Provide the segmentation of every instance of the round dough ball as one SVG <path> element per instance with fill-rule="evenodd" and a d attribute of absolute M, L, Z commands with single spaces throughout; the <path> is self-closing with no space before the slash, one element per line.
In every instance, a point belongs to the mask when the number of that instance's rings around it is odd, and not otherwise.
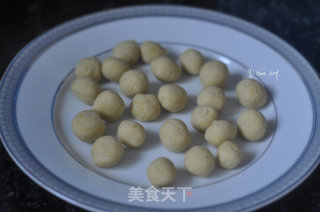
<path fill-rule="evenodd" d="M 135 63 L 136 63 L 140 56 L 140 51 L 139 47 L 136 42 L 137 41 L 131 40 L 127 40 L 129 41 L 124 41 L 119 43 L 114 49 L 112 53 L 112 56 L 116 58 L 118 58 L 127 62 L 131 65 Z"/>
<path fill-rule="evenodd" d="M 213 121 L 212 125 L 209 126 L 205 132 L 205 139 L 211 144 L 215 147 L 219 147 L 222 143 L 228 140 L 231 141 L 235 138 L 237 132 L 237 128 L 230 122 L 225 120 L 216 120 L 218 121 Z"/>
<path fill-rule="evenodd" d="M 145 141 L 146 137 L 146 133 L 144 127 L 140 124 L 134 121 L 128 120 L 124 120 L 119 125 L 117 133 L 120 140 L 121 141 L 127 146 L 130 147 L 138 147 L 142 145 Z"/>
<path fill-rule="evenodd" d="M 266 91 L 262 85 L 257 81 L 253 79 L 244 79 L 239 82 L 236 87 L 236 91 L 238 99 L 241 105 L 247 108 L 256 109 L 261 108 L 267 101 L 267 95 Z"/>
<path fill-rule="evenodd" d="M 181 120 L 175 119 L 167 119 L 161 126 L 159 132 L 160 139 L 165 148 L 166 148 L 171 151 L 176 152 L 180 152 L 184 150 L 190 143 L 190 133 L 186 125 Z"/>
<path fill-rule="evenodd" d="M 100 167 L 106 168 L 109 167 L 113 166 L 118 163 L 118 161 L 122 158 L 124 151 L 122 144 L 113 137 L 111 136 L 103 136 L 96 140 L 93 144 L 91 150 L 91 154 L 94 164 Z"/>
<path fill-rule="evenodd" d="M 111 122 L 119 120 L 122 116 L 124 112 L 125 108 L 125 104 L 124 102 L 118 94 L 114 92 L 109 90 L 105 90 L 98 95 L 93 104 L 93 108 L 97 111 L 100 112 L 101 116 L 107 121 L 111 121 Z"/>
<path fill-rule="evenodd" d="M 241 162 L 243 158 L 243 154 L 241 150 L 236 144 L 230 141 L 226 141 L 220 145 L 218 149 L 218 153 L 217 156 L 219 164 L 222 168 L 229 169 L 233 169 L 237 167 Z"/>
<path fill-rule="evenodd" d="M 212 122 L 219 119 L 219 115 L 218 111 L 212 106 L 202 105 L 201 106 L 197 106 L 193 111 L 191 115 L 191 123 L 194 128 L 198 131 L 203 133 L 204 132 L 205 132 L 208 127 L 212 124 Z"/>
<path fill-rule="evenodd" d="M 226 97 L 222 89 L 218 87 L 214 86 L 210 86 L 212 87 L 206 87 L 202 89 L 198 95 L 197 100 L 197 104 L 200 105 L 210 105 L 212 106 L 219 111 L 221 111 L 222 110 L 224 106 L 226 101 Z"/>
<path fill-rule="evenodd" d="M 98 83 L 90 78 L 84 77 L 83 78 L 79 78 L 75 79 L 71 86 L 71 89 L 73 93 L 77 98 L 83 102 L 91 105 L 94 101 L 101 90 Z"/>
<path fill-rule="evenodd" d="M 144 41 L 146 42 L 142 43 L 140 48 L 141 52 L 142 59 L 145 63 L 149 63 L 154 59 L 159 57 L 162 56 L 166 55 L 167 53 L 166 49 L 162 47 L 162 46 L 155 42 L 149 41 Z"/>
<path fill-rule="evenodd" d="M 93 57 L 87 57 L 82 59 L 77 63 L 77 64 L 75 68 L 75 75 L 78 77 L 88 77 L 96 81 L 100 81 L 101 77 L 102 77 L 101 66 L 101 62 L 97 59 Z"/>
<path fill-rule="evenodd" d="M 161 108 L 160 103 L 158 99 L 155 95 L 151 94 L 136 94 L 133 98 L 131 104 L 131 113 L 137 120 L 142 121 L 151 121 L 157 119 L 161 112 Z"/>
<path fill-rule="evenodd" d="M 167 110 L 171 112 L 177 112 L 181 111 L 185 108 L 187 101 L 187 94 L 183 87 L 173 84 L 168 84 L 161 86 L 158 92 L 158 98 L 162 107 Z"/>
<path fill-rule="evenodd" d="M 128 97 L 131 98 L 136 94 L 142 93 L 146 93 L 148 89 L 149 85 L 149 82 L 147 77 L 142 71 L 138 70 L 129 70 L 122 75 L 119 82 L 120 86 L 120 89 L 123 94 Z"/>
<path fill-rule="evenodd" d="M 87 110 L 79 112 L 74 118 L 73 118 L 71 127 L 74 134 L 82 141 L 91 142 L 104 135 L 106 128 L 104 121 L 100 117 L 99 113 L 93 110 Z"/>
<path fill-rule="evenodd" d="M 237 121 L 238 128 L 241 135 L 246 139 L 252 141 L 256 141 L 261 139 L 264 135 L 266 131 L 267 127 L 267 122 L 263 114 L 260 112 L 256 110 L 250 109 L 248 109 L 241 113 Z"/>
<path fill-rule="evenodd" d="M 172 183 L 174 180 L 176 176 L 176 170 L 175 166 L 169 159 L 164 157 L 162 157 L 155 159 L 149 166 L 147 171 L 147 175 L 149 180 L 151 184 L 157 187 L 161 187 L 166 186 Z"/>
<path fill-rule="evenodd" d="M 152 72 L 155 76 L 158 79 L 164 82 L 173 82 L 180 78 L 181 74 L 181 70 L 178 64 L 172 59 L 167 56 L 161 56 L 153 60 L 152 61 L 150 67 Z"/>
<path fill-rule="evenodd" d="M 227 66 L 223 63 L 219 61 L 209 61 L 203 65 L 200 70 L 199 76 L 201 84 L 205 87 L 212 86 L 217 86 L 221 87 L 225 85 L 228 80 L 229 76 L 229 74 Z"/>
<path fill-rule="evenodd" d="M 201 177 L 207 177 L 213 170 L 215 166 L 215 159 L 211 152 L 205 147 L 201 146 L 195 146 L 193 147 L 187 151 L 184 157 L 184 164 L 188 172 L 194 175 Z"/>
<path fill-rule="evenodd" d="M 184 70 L 188 72 L 190 74 L 195 75 L 199 74 L 201 66 L 202 66 L 204 62 L 204 58 L 202 54 L 198 51 L 194 49 L 187 49 L 180 57 L 180 62 Z"/>
<path fill-rule="evenodd" d="M 111 81 L 118 82 L 119 82 L 120 78 L 124 73 L 130 69 L 130 67 L 128 63 L 127 62 L 117 58 L 113 57 L 106 58 L 102 65 L 102 72 L 105 78 L 106 78 Z"/>

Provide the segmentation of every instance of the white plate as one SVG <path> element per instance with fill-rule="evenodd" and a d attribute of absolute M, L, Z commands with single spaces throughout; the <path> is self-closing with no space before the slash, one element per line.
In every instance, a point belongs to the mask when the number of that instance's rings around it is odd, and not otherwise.
<path fill-rule="evenodd" d="M 319 89 L 319 79 L 315 72 L 302 56 L 287 44 L 275 36 L 256 26 L 233 17 L 206 10 L 176 6 L 140 6 L 107 11 L 83 17 L 61 25 L 42 35 L 26 46 L 11 63 L 1 81 L 0 100 L 1 136 L 6 149 L 21 169 L 36 182 L 52 193 L 69 202 L 90 210 L 120 210 L 125 211 L 158 209 L 175 210 L 197 209 L 222 211 L 251 210 L 267 204 L 286 194 L 304 180 L 318 164 L 320 152 L 318 116 L 320 99 L 317 93 Z M 133 39 L 140 43 L 146 40 L 155 40 L 165 46 L 173 57 L 177 58 L 186 48 L 195 48 L 202 52 L 207 59 L 217 59 L 226 63 L 230 71 L 230 79 L 225 89 L 228 101 L 220 117 L 234 122 L 243 109 L 236 101 L 234 89 L 238 81 L 249 76 L 248 68 L 252 69 L 254 74 L 267 73 L 257 78 L 268 88 L 269 102 L 260 110 L 268 119 L 268 129 L 265 137 L 260 142 L 247 142 L 236 136 L 235 142 L 243 149 L 245 155 L 244 160 L 240 167 L 234 170 L 227 170 L 217 167 L 209 177 L 204 179 L 192 176 L 185 171 L 183 165 L 183 153 L 171 153 L 162 146 L 157 134 L 162 121 L 168 118 L 179 118 L 187 124 L 192 136 L 191 145 L 206 145 L 216 156 L 216 149 L 206 143 L 202 135 L 196 132 L 189 123 L 191 111 L 196 104 L 195 99 L 201 87 L 198 77 L 184 75 L 176 82 L 187 90 L 189 97 L 187 108 L 183 112 L 173 114 L 163 111 L 159 119 L 153 122 L 142 123 L 147 130 L 147 141 L 141 148 L 127 149 L 119 164 L 113 168 L 104 169 L 94 166 L 90 157 L 90 144 L 79 142 L 70 130 L 71 121 L 75 114 L 91 107 L 78 101 L 70 91 L 70 84 L 75 77 L 72 71 L 77 61 L 83 57 L 95 55 L 103 61 L 117 43 L 129 39 Z M 169 157 L 177 166 L 177 177 L 173 185 L 175 202 L 168 200 L 162 202 L 148 201 L 147 192 L 144 193 L 143 202 L 131 201 L 128 196 L 130 188 L 140 186 L 144 192 L 150 186 L 146 176 L 146 169 L 151 160 L 161 156 Z M 147 65 L 139 64 L 134 67 L 141 69 L 147 74 L 151 84 L 150 93 L 156 94 L 157 90 L 162 84 L 154 78 Z M 107 135 L 115 135 L 119 122 L 107 124 Z M 116 83 L 103 82 L 101 86 L 120 92 Z M 124 119 L 132 119 L 128 111 L 130 99 L 122 96 L 127 108 Z M 278 78 L 270 73 L 278 71 Z M 159 200 L 164 197 L 160 189 Z M 184 190 L 176 187 L 191 187 Z"/>

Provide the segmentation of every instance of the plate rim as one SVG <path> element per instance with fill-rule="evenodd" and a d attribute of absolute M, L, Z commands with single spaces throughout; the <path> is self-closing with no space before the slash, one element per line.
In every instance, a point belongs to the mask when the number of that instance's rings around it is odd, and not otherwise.
<path fill-rule="evenodd" d="M 271 183 L 256 191 L 247 195 L 228 202 L 215 205 L 189 209 L 216 210 L 252 210 L 263 206 L 278 199 L 286 194 L 296 187 L 311 174 L 318 164 L 320 160 L 320 144 L 315 143 L 320 137 L 317 113 L 319 110 L 320 96 L 315 91 L 320 88 L 318 74 L 299 52 L 277 36 L 256 25 L 236 17 L 220 13 L 220 12 L 186 6 L 168 5 L 148 5 L 144 6 L 138 6 L 126 7 L 99 12 L 83 16 L 61 24 L 42 34 L 27 44 L 15 57 L 11 62 L 2 77 L 0 85 L 0 135 L 2 142 L 10 156 L 23 172 L 39 185 L 54 195 L 79 207 L 91 210 L 106 210 L 106 209 L 126 211 L 131 210 L 147 210 L 151 207 L 139 207 L 127 204 L 123 204 L 107 200 L 102 199 L 86 193 L 68 184 L 54 175 L 35 158 L 32 153 L 25 144 L 18 128 L 15 117 L 15 103 L 20 83 L 23 79 L 31 59 L 38 55 L 41 49 L 49 47 L 52 43 L 80 30 L 92 26 L 102 23 L 131 17 L 148 16 L 164 16 L 184 17 L 211 22 L 230 27 L 249 35 L 257 39 L 273 49 L 283 56 L 296 68 L 297 72 L 308 90 L 312 104 L 313 114 L 313 125 L 312 132 L 307 145 L 301 154 L 290 168 Z M 273 190 L 274 195 L 261 195 L 269 191 Z M 12 73 L 20 72 L 18 76 Z M 57 183 L 62 189 L 58 190 Z M 28 155 L 27 159 L 22 157 Z M 165 209 L 158 209 L 156 210 L 162 211 Z M 287 180 L 290 176 L 291 180 Z"/>

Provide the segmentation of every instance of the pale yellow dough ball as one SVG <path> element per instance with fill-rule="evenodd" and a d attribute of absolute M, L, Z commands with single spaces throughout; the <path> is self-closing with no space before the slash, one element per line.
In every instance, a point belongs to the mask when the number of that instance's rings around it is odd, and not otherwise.
<path fill-rule="evenodd" d="M 101 90 L 98 83 L 90 78 L 86 77 L 82 77 L 84 78 L 78 78 L 72 83 L 71 88 L 71 89 L 73 93 L 78 99 L 87 104 L 93 104 L 94 101 Z"/>
<path fill-rule="evenodd" d="M 190 74 L 195 75 L 199 74 L 201 66 L 202 66 L 204 62 L 204 58 L 202 54 L 198 51 L 194 49 L 187 49 L 180 57 L 180 62 L 184 70 L 188 72 Z"/>
<path fill-rule="evenodd" d="M 97 112 L 93 110 L 86 110 L 80 112 L 73 118 L 72 123 L 72 130 L 75 135 L 82 141 L 91 142 L 104 135 L 106 128 L 106 126 L 104 122 L 101 118 L 98 112 Z"/>
<path fill-rule="evenodd" d="M 145 141 L 146 137 L 146 133 L 144 127 L 140 124 L 134 121 L 128 120 L 124 120 L 119 125 L 117 133 L 120 140 L 122 142 L 127 146 L 130 147 L 138 147 L 142 145 Z"/>
<path fill-rule="evenodd" d="M 190 143 L 190 133 L 186 125 L 181 120 L 175 119 L 167 119 L 161 126 L 159 132 L 160 140 L 161 140 L 164 147 L 173 152 L 180 152 L 184 150 Z"/>
<path fill-rule="evenodd" d="M 224 106 L 226 101 L 226 97 L 224 92 L 221 88 L 214 86 L 209 86 L 211 87 L 206 87 L 202 89 L 198 95 L 197 100 L 197 104 L 200 105 L 210 105 L 212 106 L 219 111 L 221 111 L 222 110 Z"/>
<path fill-rule="evenodd" d="M 169 159 L 164 157 L 160 157 L 160 158 L 155 159 L 149 166 L 147 170 L 147 175 L 150 182 L 153 185 L 160 188 L 166 186 L 170 184 L 175 180 L 176 174 L 176 170 L 175 166 Z"/>
<path fill-rule="evenodd" d="M 124 151 L 122 144 L 113 137 L 111 136 L 103 136 L 96 140 L 93 144 L 91 150 L 91 154 L 94 164 L 98 166 L 103 168 L 107 168 L 116 165 L 121 158 L 122 158 Z"/>
<path fill-rule="evenodd" d="M 239 82 L 236 87 L 236 91 L 238 99 L 241 105 L 248 108 L 255 109 L 261 108 L 267 101 L 267 95 L 266 91 L 262 85 L 256 80 L 252 79 L 244 79 Z"/>
<path fill-rule="evenodd" d="M 217 86 L 221 87 L 225 85 L 228 80 L 229 76 L 229 72 L 227 66 L 223 63 L 219 61 L 209 61 L 202 66 L 200 70 L 199 76 L 201 84 L 205 87 L 212 86 Z"/>
<path fill-rule="evenodd" d="M 118 94 L 114 92 L 109 90 L 105 90 L 99 94 L 93 104 L 93 108 L 100 113 L 103 118 L 107 121 L 111 121 L 111 122 L 119 120 L 122 116 L 124 112 L 125 108 L 125 104 L 124 102 Z"/>
<path fill-rule="evenodd" d="M 219 146 L 217 156 L 219 164 L 222 168 L 229 169 L 233 169 L 239 166 L 243 158 L 243 154 L 240 148 L 234 143 L 230 141 L 226 141 Z"/>
<path fill-rule="evenodd" d="M 141 52 L 142 60 L 146 63 L 151 63 L 152 60 L 158 58 L 158 57 L 166 55 L 167 53 L 166 49 L 164 48 L 159 44 L 155 42 L 151 41 L 146 41 L 142 43 L 140 48 Z"/>
<path fill-rule="evenodd" d="M 75 68 L 75 75 L 78 77 L 88 77 L 96 81 L 100 81 L 101 77 L 102 77 L 101 66 L 101 62 L 97 59 L 93 57 L 87 57 L 82 59 L 77 63 L 77 64 Z"/>
<path fill-rule="evenodd" d="M 215 147 L 219 147 L 222 143 L 228 140 L 231 141 L 235 138 L 237 132 L 237 128 L 230 122 L 225 120 L 216 120 L 209 126 L 205 132 L 205 139 L 211 144 Z"/>
<path fill-rule="evenodd" d="M 118 58 L 127 62 L 131 65 L 132 65 L 135 63 L 136 63 L 140 56 L 140 51 L 139 47 L 136 42 L 137 41 L 131 40 L 127 40 L 129 41 L 124 41 L 117 44 L 112 53 L 112 56 Z"/>
<path fill-rule="evenodd" d="M 111 81 L 118 82 L 123 74 L 130 69 L 130 65 L 127 62 L 117 58 L 113 57 L 108 57 L 110 58 L 105 59 L 102 65 L 102 72 L 105 78 Z"/>
<path fill-rule="evenodd" d="M 158 92 L 158 98 L 162 107 L 168 111 L 173 112 L 177 112 L 182 111 L 185 107 L 187 103 L 187 93 L 184 88 L 178 85 L 172 84 L 167 84 L 162 86 L 161 86 Z"/>
<path fill-rule="evenodd" d="M 263 114 L 260 112 L 256 110 L 250 109 L 248 109 L 241 113 L 237 121 L 237 123 L 238 129 L 241 135 L 246 139 L 251 141 L 255 141 L 259 140 L 264 136 L 267 129 L 267 122 Z"/>
<path fill-rule="evenodd" d="M 131 104 L 131 113 L 137 120 L 142 121 L 151 121 L 157 119 L 161 112 L 161 108 L 160 103 L 156 95 L 150 94 L 136 94 L 133 98 Z"/>
<path fill-rule="evenodd" d="M 194 175 L 201 177 L 206 177 L 214 170 L 215 166 L 215 159 L 211 152 L 205 147 L 201 146 L 195 146 L 193 147 L 187 151 L 184 157 L 184 164 L 188 172 Z"/>
<path fill-rule="evenodd" d="M 161 56 L 153 60 L 152 61 L 150 67 L 152 72 L 155 76 L 158 79 L 164 82 L 173 82 L 179 79 L 181 75 L 181 69 L 179 66 L 174 60 L 167 56 Z"/>
<path fill-rule="evenodd" d="M 147 77 L 142 71 L 138 70 L 129 70 L 122 75 L 119 82 L 121 92 L 126 96 L 130 98 L 131 98 L 136 94 L 146 93 L 148 89 L 149 85 L 149 82 Z"/>
<path fill-rule="evenodd" d="M 213 106 L 201 105 L 202 106 L 197 106 L 193 111 L 191 115 L 191 123 L 194 128 L 198 131 L 202 133 L 206 131 L 206 130 L 212 123 L 214 121 L 219 119 L 219 113 Z"/>

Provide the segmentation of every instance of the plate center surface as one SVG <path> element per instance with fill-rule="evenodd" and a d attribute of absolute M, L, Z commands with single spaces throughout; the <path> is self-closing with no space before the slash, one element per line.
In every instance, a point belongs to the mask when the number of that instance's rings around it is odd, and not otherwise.
<path fill-rule="evenodd" d="M 150 186 L 146 173 L 148 165 L 155 159 L 159 157 L 167 157 L 173 161 L 177 169 L 177 176 L 173 186 L 188 186 L 197 187 L 215 183 L 225 180 L 242 172 L 260 158 L 268 148 L 272 140 L 276 122 L 276 113 L 273 101 L 269 94 L 268 103 L 259 110 L 267 117 L 268 125 L 268 129 L 266 134 L 262 140 L 257 142 L 251 142 L 243 140 L 238 134 L 234 141 L 240 146 L 244 153 L 244 158 L 241 164 L 237 169 L 231 170 L 227 170 L 220 168 L 217 164 L 215 169 L 209 177 L 205 178 L 201 178 L 193 176 L 186 172 L 183 162 L 184 154 L 189 148 L 195 145 L 203 145 L 207 146 L 216 158 L 217 153 L 216 149 L 205 141 L 203 134 L 198 133 L 192 126 L 190 122 L 191 113 L 196 104 L 196 98 L 202 87 L 198 76 L 193 76 L 183 73 L 180 79 L 176 83 L 183 87 L 188 92 L 188 102 L 186 107 L 183 111 L 176 113 L 170 113 L 163 110 L 160 116 L 157 120 L 150 122 L 138 122 L 145 127 L 147 134 L 146 142 L 140 148 L 125 148 L 125 152 L 123 157 L 117 165 L 111 168 L 100 168 L 94 165 L 91 158 L 91 144 L 79 141 L 73 134 L 71 128 L 72 119 L 78 112 L 88 109 L 92 109 L 92 106 L 84 104 L 73 95 L 71 91 L 71 85 L 75 77 L 72 71 L 66 77 L 59 87 L 56 93 L 54 105 L 52 109 L 52 117 L 56 134 L 61 143 L 71 156 L 84 166 L 88 168 L 88 171 L 94 172 L 102 176 L 125 184 L 137 186 Z M 249 74 L 246 66 L 232 59 L 212 50 L 197 46 L 182 43 L 164 42 L 160 42 L 168 51 L 169 55 L 178 61 L 179 55 L 188 48 L 194 48 L 198 50 L 205 56 L 206 60 L 219 60 L 228 65 L 230 76 L 229 81 L 223 89 L 227 97 L 226 105 L 220 114 L 220 119 L 229 120 L 235 124 L 238 116 L 245 109 L 238 103 L 235 92 L 235 86 L 241 79 L 248 78 Z M 184 152 L 178 153 L 174 153 L 167 150 L 162 145 L 158 135 L 159 129 L 163 121 L 170 118 L 176 118 L 182 120 L 187 126 L 191 134 L 191 144 Z M 117 92 L 125 102 L 126 106 L 126 110 L 123 117 L 119 121 L 111 123 L 107 122 L 107 126 L 106 135 L 117 136 L 117 129 L 120 122 L 126 119 L 134 120 L 129 111 L 131 99 L 126 97 L 121 94 L 118 84 L 103 79 L 100 84 L 103 89 L 109 89 Z M 131 68 L 144 71 L 148 77 L 150 84 L 148 92 L 157 95 L 158 90 L 164 83 L 156 79 L 152 74 L 150 70 L 150 66 L 140 62 Z M 111 50 L 107 50 L 95 56 L 102 61 L 111 54 Z"/>

